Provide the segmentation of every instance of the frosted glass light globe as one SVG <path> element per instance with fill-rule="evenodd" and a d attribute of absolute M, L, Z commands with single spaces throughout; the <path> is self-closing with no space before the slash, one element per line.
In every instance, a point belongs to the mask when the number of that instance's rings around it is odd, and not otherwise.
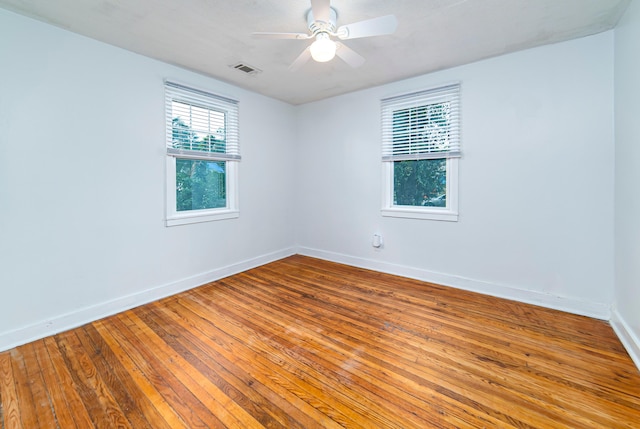
<path fill-rule="evenodd" d="M 330 39 L 328 34 L 324 33 L 320 33 L 310 47 L 311 56 L 315 61 L 320 62 L 325 62 L 329 61 L 335 57 L 336 49 L 336 43 Z"/>

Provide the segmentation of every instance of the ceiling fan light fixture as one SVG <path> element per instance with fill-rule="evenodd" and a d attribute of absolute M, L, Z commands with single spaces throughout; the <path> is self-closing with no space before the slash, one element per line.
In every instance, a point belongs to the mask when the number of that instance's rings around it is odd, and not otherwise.
<path fill-rule="evenodd" d="M 332 60 L 335 56 L 337 47 L 335 42 L 331 40 L 327 33 L 321 33 L 316 36 L 316 40 L 315 40 L 310 47 L 310 52 L 313 59 L 317 62 L 326 62 Z"/>
<path fill-rule="evenodd" d="M 362 66 L 365 61 L 363 57 L 340 41 L 344 40 L 355 39 L 390 34 L 394 33 L 398 24 L 395 15 L 388 15 L 356 22 L 337 27 L 337 12 L 331 5 L 331 0 L 310 0 L 311 6 L 306 15 L 308 33 L 263 32 L 253 33 L 253 36 L 266 39 L 292 39 L 302 40 L 315 39 L 311 45 L 306 47 L 290 65 L 289 70 L 293 72 L 297 70 L 311 59 L 317 62 L 327 62 L 332 60 L 336 55 L 351 67 L 356 68 Z"/>

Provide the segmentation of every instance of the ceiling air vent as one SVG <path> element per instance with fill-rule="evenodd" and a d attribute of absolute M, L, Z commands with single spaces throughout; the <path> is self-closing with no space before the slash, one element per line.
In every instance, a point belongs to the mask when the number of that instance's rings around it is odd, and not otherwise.
<path fill-rule="evenodd" d="M 261 72 L 262 71 L 258 69 L 249 65 L 243 63 L 240 63 L 230 66 L 235 69 L 245 73 L 249 75 L 253 75 L 257 74 Z"/>

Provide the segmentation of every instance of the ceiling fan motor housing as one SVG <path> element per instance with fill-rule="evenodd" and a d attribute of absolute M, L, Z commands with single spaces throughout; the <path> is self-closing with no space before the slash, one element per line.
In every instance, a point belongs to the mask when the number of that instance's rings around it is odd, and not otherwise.
<path fill-rule="evenodd" d="M 318 21 L 314 18 L 312 9 L 310 9 L 307 14 L 307 20 L 308 28 L 312 33 L 315 36 L 320 33 L 325 33 L 334 34 L 336 30 L 337 14 L 336 10 L 332 6 L 329 10 L 329 22 Z"/>

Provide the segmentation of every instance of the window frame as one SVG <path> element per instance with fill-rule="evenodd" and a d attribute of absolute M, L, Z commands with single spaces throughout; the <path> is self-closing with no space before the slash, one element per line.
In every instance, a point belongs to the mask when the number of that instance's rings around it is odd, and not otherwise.
<path fill-rule="evenodd" d="M 442 221 L 458 221 L 458 203 L 459 187 L 458 176 L 460 153 L 459 129 L 460 125 L 459 113 L 460 107 L 460 82 L 456 82 L 448 84 L 441 85 L 427 89 L 381 99 L 383 156 L 382 163 L 382 207 L 381 212 L 382 216 Z M 457 94 L 450 100 L 456 103 L 457 117 L 454 122 L 457 139 L 453 146 L 453 150 L 445 152 L 406 154 L 394 157 L 391 152 L 393 145 L 389 140 L 392 136 L 385 128 L 393 118 L 393 105 L 385 107 L 385 102 L 397 100 L 407 104 L 403 106 L 418 107 L 433 103 L 429 103 L 429 95 L 438 93 L 451 87 Z M 423 206 L 394 205 L 394 162 L 404 160 L 421 160 L 424 159 L 446 159 L 446 207 Z"/>
<path fill-rule="evenodd" d="M 165 123 L 166 129 L 165 206 L 166 218 L 165 223 L 167 227 L 235 218 L 239 218 L 238 191 L 238 174 L 240 157 L 239 150 L 239 103 L 235 100 L 171 81 L 165 81 Z M 222 111 L 225 115 L 225 131 L 231 133 L 234 140 L 230 145 L 234 149 L 230 151 L 226 149 L 224 153 L 208 152 L 199 153 L 195 151 L 175 149 L 172 145 L 173 132 L 172 121 L 172 101 L 181 102 L 214 111 Z M 218 208 L 177 211 L 176 179 L 176 163 L 178 159 L 186 159 L 216 162 L 225 162 L 225 188 L 226 206 Z M 191 96 L 205 100 L 205 103 L 193 103 Z M 234 127 L 229 131 L 227 121 L 231 116 Z M 206 103 L 207 99 L 211 100 L 211 104 Z"/>

